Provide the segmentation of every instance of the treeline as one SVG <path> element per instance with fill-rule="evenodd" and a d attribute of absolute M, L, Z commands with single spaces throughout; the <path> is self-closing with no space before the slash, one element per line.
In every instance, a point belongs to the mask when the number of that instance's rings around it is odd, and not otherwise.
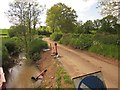
<path fill-rule="evenodd" d="M 90 20 L 89 20 L 82 24 L 77 24 L 76 28 L 73 33 L 69 33 L 65 34 L 65 33 L 56 32 L 51 35 L 51 39 L 57 41 L 62 44 L 71 46 L 71 47 L 83 50 L 87 50 L 92 52 L 106 56 L 107 56 L 120 60 L 120 53 L 119 55 L 118 50 L 120 47 L 120 39 L 118 35 L 120 34 L 119 27 L 120 29 L 120 25 L 118 24 L 117 23 L 117 18 L 116 18 L 112 16 L 107 16 L 100 20 L 94 20 L 94 22 L 93 22 Z"/>
<path fill-rule="evenodd" d="M 119 47 L 120 43 L 120 39 L 118 36 L 120 33 L 120 29 L 119 31 L 120 25 L 119 23 L 118 25 L 118 18 L 111 15 L 109 15 L 101 19 L 98 19 L 93 21 L 89 20 L 84 23 L 81 21 L 77 22 L 76 18 L 77 16 L 75 10 L 61 3 L 57 3 L 59 4 L 56 4 L 48 10 L 47 15 L 47 21 L 46 19 L 47 26 L 46 28 L 50 30 L 52 33 L 53 34 L 49 37 L 53 40 L 57 41 L 62 44 L 71 46 L 71 47 L 83 50 L 86 50 L 97 53 L 102 55 L 111 57 L 119 60 L 120 59 L 120 55 L 118 52 Z"/>
<path fill-rule="evenodd" d="M 15 0 L 15 1 L 9 4 L 9 8 L 10 7 L 6 13 L 6 14 L 11 22 L 12 24 L 13 22 L 14 26 L 11 26 L 9 32 L 9 37 L 11 38 L 15 37 L 18 38 L 19 41 L 17 42 L 20 42 L 22 50 L 22 52 L 24 52 L 27 59 L 30 60 L 34 60 L 39 59 L 38 56 L 39 58 L 38 52 L 40 55 L 41 49 L 42 48 L 43 48 L 47 46 L 47 43 L 43 43 L 44 41 L 36 35 L 37 31 L 36 33 L 36 25 L 39 24 L 40 20 L 40 17 L 44 10 L 44 6 L 38 4 L 38 2 L 33 0 L 27 1 L 17 1 Z M 32 49 L 33 48 L 37 49 L 36 50 L 36 51 Z M 46 45 L 41 45 L 41 44 L 45 44 Z M 35 45 L 33 44 L 36 43 Z M 36 58 L 33 58 L 34 57 Z"/>
<path fill-rule="evenodd" d="M 46 42 L 42 40 L 42 37 L 39 37 L 37 34 L 36 26 L 39 22 L 39 20 L 40 16 L 44 9 L 43 6 L 39 5 L 37 1 L 31 0 L 30 2 L 28 1 L 17 1 L 15 0 L 15 1 L 9 4 L 9 10 L 5 13 L 7 14 L 9 19 L 13 25 L 13 27 L 12 25 L 8 31 L 7 29 L 7 37 L 0 37 L 2 45 L 0 47 L 1 52 L 0 53 L 0 57 L 2 57 L 2 65 L 4 69 L 9 68 L 10 65 L 13 64 L 14 64 L 14 59 L 13 61 L 12 57 L 16 56 L 18 57 L 19 53 L 24 53 L 28 61 L 35 62 L 33 61 L 40 60 L 41 56 L 42 49 L 47 48 L 48 48 L 48 46 Z M 2 34 L 3 32 L 5 30 L 2 30 Z M 16 59 L 19 60 L 18 58 Z"/>

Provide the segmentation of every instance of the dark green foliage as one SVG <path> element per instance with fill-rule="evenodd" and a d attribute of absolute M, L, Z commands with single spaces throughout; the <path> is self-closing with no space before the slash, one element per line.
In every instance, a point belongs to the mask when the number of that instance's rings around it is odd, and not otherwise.
<path fill-rule="evenodd" d="M 99 32 L 113 34 L 117 34 L 118 33 L 116 27 L 115 27 L 117 23 L 117 18 L 111 15 L 109 15 L 100 20 L 101 24 L 101 26 L 99 30 Z"/>
<path fill-rule="evenodd" d="M 89 47 L 89 51 L 94 52 L 98 54 L 100 54 L 106 56 L 107 56 L 120 60 L 120 54 L 118 50 L 119 47 L 120 49 L 120 46 L 116 45 L 114 45 L 110 44 L 112 45 L 108 44 L 98 43 L 100 44 L 93 45 L 90 49 Z"/>
<path fill-rule="evenodd" d="M 60 33 L 54 32 L 54 33 L 50 35 L 50 38 L 55 41 L 59 41 L 61 39 L 62 35 L 62 33 Z"/>
<path fill-rule="evenodd" d="M 7 70 L 11 65 L 10 61 L 11 63 L 11 59 L 9 59 L 9 56 L 7 48 L 3 45 L 1 46 L 0 47 L 0 59 L 2 60 L 2 64 L 1 62 L 3 69 L 4 67 L 6 73 Z"/>
<path fill-rule="evenodd" d="M 59 41 L 60 44 L 69 45 L 71 38 L 72 40 L 72 35 L 70 34 L 66 35 L 64 35 Z"/>
<path fill-rule="evenodd" d="M 38 35 L 42 35 L 49 36 L 51 35 L 51 32 L 47 31 L 42 31 L 38 30 Z"/>
<path fill-rule="evenodd" d="M 120 45 L 120 40 L 118 36 L 119 35 L 111 34 L 104 34 L 106 35 L 102 34 L 96 34 L 94 38 L 94 40 L 98 41 L 105 44 L 109 44 Z"/>
<path fill-rule="evenodd" d="M 98 33 L 100 34 L 94 34 L 96 35 L 90 34 L 80 34 L 82 35 L 72 34 L 64 35 L 60 40 L 59 42 L 62 44 L 72 46 L 74 48 L 85 50 L 89 50 L 89 51 L 97 53 L 102 55 L 111 57 L 116 59 L 120 59 L 120 54 L 119 56 L 118 50 L 120 47 L 119 48 L 120 43 L 120 39 L 119 39 L 118 35 L 114 34 L 104 34 Z"/>
<path fill-rule="evenodd" d="M 2 54 L 2 60 L 4 60 L 4 61 L 8 59 L 8 51 L 7 48 L 3 44 L 2 47 L 0 47 L 0 50 L 1 50 L 0 52 L 0 58 Z M 2 50 L 1 49 L 2 49 Z M 1 52 L 2 51 L 2 52 Z"/>
<path fill-rule="evenodd" d="M 57 31 L 61 31 L 63 33 L 69 33 L 74 31 L 75 25 L 77 21 L 76 18 L 77 18 L 76 11 L 70 7 L 69 7 L 62 3 L 58 3 L 56 4 L 50 8 L 47 12 L 47 16 L 46 21 L 47 24 L 51 29 L 53 33 Z"/>
<path fill-rule="evenodd" d="M 13 43 L 15 43 L 19 53 L 20 52 L 21 52 L 23 48 L 22 41 L 21 42 L 20 38 L 16 37 L 12 37 L 11 40 L 15 42 Z"/>
<path fill-rule="evenodd" d="M 40 59 L 41 57 L 40 58 L 40 53 L 36 52 L 38 53 L 34 53 L 32 57 L 30 58 L 35 61 Z"/>
<path fill-rule="evenodd" d="M 80 49 L 87 49 L 92 45 L 93 41 L 92 42 L 93 38 L 92 35 L 88 34 L 82 34 L 81 36 L 80 34 L 80 38 L 79 36 L 77 43 L 76 41 L 77 45 L 77 47 L 78 45 Z"/>
<path fill-rule="evenodd" d="M 17 33 L 15 29 L 10 29 L 8 33 L 9 33 L 9 37 L 13 37 L 17 35 Z"/>
<path fill-rule="evenodd" d="M 7 49 L 9 54 L 13 54 L 18 53 L 20 49 L 19 48 L 17 44 L 19 42 L 14 42 L 16 41 L 10 38 L 4 38 L 3 41 L 3 46 L 4 44 Z"/>
<path fill-rule="evenodd" d="M 89 34 L 82 34 L 84 35 L 81 34 L 80 36 L 72 35 L 68 35 L 61 38 L 59 42 L 62 44 L 69 45 L 75 48 L 83 49 L 87 49 L 91 46 L 93 41 L 92 42 L 93 36 Z"/>
<path fill-rule="evenodd" d="M 40 58 L 40 51 L 41 53 L 42 49 L 47 48 L 48 48 L 48 47 L 47 43 L 39 38 L 35 38 L 37 39 L 33 39 L 30 44 L 30 46 L 29 55 L 30 59 L 35 60 L 39 60 Z"/>
<path fill-rule="evenodd" d="M 87 34 L 91 34 L 91 29 L 92 31 L 94 29 L 94 25 L 92 21 L 91 20 L 87 20 L 89 21 L 85 21 L 87 22 L 82 25 L 83 32 L 81 33 Z"/>

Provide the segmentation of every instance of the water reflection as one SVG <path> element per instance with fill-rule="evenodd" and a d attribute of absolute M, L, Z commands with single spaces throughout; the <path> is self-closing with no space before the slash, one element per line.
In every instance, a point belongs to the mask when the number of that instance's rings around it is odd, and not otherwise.
<path fill-rule="evenodd" d="M 37 77 L 39 75 L 40 71 L 34 66 L 26 64 L 22 62 L 19 63 L 22 63 L 15 66 L 9 70 L 10 74 L 7 84 L 7 88 L 36 88 L 40 86 L 40 84 L 41 80 L 36 81 L 36 82 L 32 80 L 31 79 L 32 76 Z"/>

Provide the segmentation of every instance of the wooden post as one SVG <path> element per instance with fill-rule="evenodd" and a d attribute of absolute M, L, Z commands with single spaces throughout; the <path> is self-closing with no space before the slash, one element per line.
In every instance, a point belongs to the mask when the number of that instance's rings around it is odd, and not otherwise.
<path fill-rule="evenodd" d="M 52 46 L 50 42 L 50 50 L 52 50 Z"/>
<path fill-rule="evenodd" d="M 58 55 L 57 48 L 57 43 L 55 43 L 55 55 Z"/>

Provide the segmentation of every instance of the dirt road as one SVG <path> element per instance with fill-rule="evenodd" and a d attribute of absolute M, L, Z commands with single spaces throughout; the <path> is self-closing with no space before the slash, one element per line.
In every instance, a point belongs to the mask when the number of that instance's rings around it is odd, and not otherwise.
<path fill-rule="evenodd" d="M 81 51 L 71 49 L 65 46 L 58 44 L 58 54 L 62 56 L 61 61 L 61 62 L 67 71 L 70 75 L 72 77 L 86 74 L 100 70 L 102 71 L 103 76 L 105 83 L 108 89 L 109 88 L 118 88 L 118 85 L 119 85 L 118 82 L 118 66 L 116 65 L 111 64 L 104 61 L 104 59 L 107 59 L 103 57 L 97 58 L 100 56 L 92 56 L 88 54 Z M 47 38 L 43 39 L 49 43 L 50 44 L 51 42 L 54 46 L 54 42 L 50 40 Z"/>

